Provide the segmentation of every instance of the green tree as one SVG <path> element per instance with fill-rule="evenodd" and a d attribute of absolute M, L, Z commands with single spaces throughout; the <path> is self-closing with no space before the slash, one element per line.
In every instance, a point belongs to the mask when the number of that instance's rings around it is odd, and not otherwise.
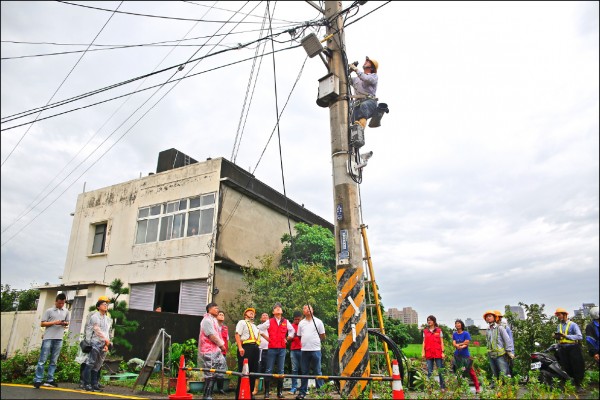
<path fill-rule="evenodd" d="M 295 227 L 296 234 L 292 236 L 288 234 L 284 234 L 280 241 L 286 245 L 281 253 L 281 265 L 291 267 L 295 265 L 293 261 L 299 264 L 320 264 L 334 273 L 336 268 L 335 245 L 333 234 L 327 229 L 317 225 L 310 226 L 304 223 L 297 223 Z"/>
<path fill-rule="evenodd" d="M 38 289 L 31 288 L 26 290 L 21 290 L 13 289 L 7 284 L 1 284 L 1 311 L 14 311 L 18 308 L 19 311 L 36 310 L 37 308 L 36 300 L 39 299 L 40 293 Z M 14 304 L 18 302 L 18 306 L 15 308 Z"/>
<path fill-rule="evenodd" d="M 466 327 L 466 331 L 469 332 L 470 335 L 473 336 L 479 335 L 480 333 L 479 327 L 475 325 L 471 325 Z"/>
<path fill-rule="evenodd" d="M 301 264 L 296 268 L 282 268 L 274 262 L 275 256 L 270 254 L 258 258 L 258 266 L 249 265 L 243 269 L 243 281 L 246 287 L 240 290 L 234 301 L 224 303 L 229 315 L 241 316 L 245 308 L 251 306 L 256 308 L 258 316 L 264 312 L 271 314 L 272 307 L 275 302 L 283 303 L 284 318 L 291 319 L 294 310 L 301 311 L 304 304 L 311 304 L 315 310 L 315 315 L 323 321 L 326 329 L 326 339 L 322 347 L 322 358 L 325 364 L 330 358 L 337 340 L 337 316 L 336 283 L 335 277 L 330 271 L 319 264 Z"/>
<path fill-rule="evenodd" d="M 510 308 L 506 307 L 505 314 L 507 321 L 512 328 L 515 350 L 515 371 L 522 375 L 527 374 L 530 364 L 529 354 L 535 351 L 539 351 L 547 348 L 554 342 L 553 335 L 557 325 L 557 319 L 553 316 L 549 317 L 544 311 L 545 304 L 532 304 L 528 305 L 521 302 L 517 303 L 525 309 L 526 320 L 519 320 L 517 314 L 510 312 Z M 534 343 L 539 343 L 538 348 Z"/>
<path fill-rule="evenodd" d="M 400 320 L 384 316 L 383 319 L 384 319 L 385 333 L 388 337 L 394 341 L 399 348 L 403 348 L 408 346 L 408 344 L 412 343 L 412 338 L 409 332 L 409 325 L 403 324 Z"/>
<path fill-rule="evenodd" d="M 406 324 L 408 334 L 410 335 L 410 343 L 413 344 L 417 344 L 422 343 L 422 331 L 419 327 L 418 324 Z"/>

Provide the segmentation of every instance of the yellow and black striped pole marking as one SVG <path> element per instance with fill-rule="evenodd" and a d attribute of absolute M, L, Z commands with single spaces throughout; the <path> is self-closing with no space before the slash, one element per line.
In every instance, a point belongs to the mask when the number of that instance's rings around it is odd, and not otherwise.
<path fill-rule="evenodd" d="M 364 377 L 369 377 L 370 373 L 367 323 L 364 298 L 365 294 L 362 267 L 344 266 L 338 265 L 337 271 L 338 293 L 338 335 L 340 342 L 339 359 L 341 376 Z M 357 398 L 366 387 L 367 380 L 352 380 L 346 381 L 340 380 L 341 395 L 350 398 Z"/>

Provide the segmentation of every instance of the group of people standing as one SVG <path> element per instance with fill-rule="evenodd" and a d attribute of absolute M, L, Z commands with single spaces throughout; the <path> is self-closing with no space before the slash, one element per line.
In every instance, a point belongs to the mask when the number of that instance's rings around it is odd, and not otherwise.
<path fill-rule="evenodd" d="M 325 328 L 323 322 L 314 315 L 313 307 L 304 304 L 302 314 L 295 312 L 293 324 L 283 317 L 283 305 L 277 301 L 272 308 L 272 318 L 266 313 L 262 313 L 260 324 L 256 325 L 254 321 L 256 309 L 252 307 L 245 308 L 242 319 L 235 326 L 235 340 L 237 345 L 238 371 L 242 372 L 244 359 L 248 360 L 249 373 L 283 374 L 288 342 L 290 345 L 290 354 L 292 365 L 292 374 L 307 375 L 311 373 L 321 376 L 321 343 L 325 338 Z M 219 326 L 217 318 L 219 311 L 217 303 L 211 303 L 206 306 L 207 311 L 201 324 L 198 361 L 203 367 L 218 370 L 226 370 L 225 355 L 227 339 L 223 335 L 223 325 Z M 283 399 L 283 379 L 266 376 L 264 380 L 264 399 L 270 399 L 272 383 L 276 385 L 278 399 Z M 224 376 L 218 372 L 205 372 L 204 399 L 211 399 L 215 383 Z M 308 379 L 302 378 L 299 388 L 296 379 L 292 380 L 291 394 L 296 394 L 296 400 L 304 399 L 308 391 Z M 250 379 L 250 389 L 253 395 L 258 395 L 259 379 Z M 317 389 L 323 385 L 322 381 L 316 380 Z M 239 392 L 241 381 L 239 378 L 236 397 Z"/>
<path fill-rule="evenodd" d="M 513 336 L 511 328 L 503 320 L 503 314 L 498 310 L 488 310 L 482 315 L 488 326 L 486 334 L 487 354 L 493 376 L 496 380 L 502 376 L 513 376 L 513 361 L 515 357 Z M 559 322 L 553 338 L 558 341 L 558 360 L 565 371 L 572 378 L 578 392 L 580 392 L 585 370 L 581 344 L 583 338 L 579 326 L 574 322 L 568 319 L 568 312 L 563 308 L 559 308 L 554 312 Z M 428 377 L 432 376 L 434 365 L 438 368 L 440 386 L 443 392 L 446 388 L 442 371 L 444 366 L 444 345 L 442 329 L 437 324 L 436 316 L 430 315 L 427 319 L 427 326 L 423 331 L 423 342 L 422 357 L 426 359 L 427 365 Z M 471 337 L 462 320 L 456 320 L 452 340 L 452 344 L 455 349 L 452 367 L 455 372 L 462 372 L 469 375 L 473 381 L 477 394 L 481 390 L 480 385 L 473 367 L 473 360 L 469 351 Z M 586 340 L 589 355 L 600 365 L 599 349 L 600 345 L 599 332 L 600 328 L 598 307 L 593 307 L 590 311 L 591 321 L 586 328 Z"/>

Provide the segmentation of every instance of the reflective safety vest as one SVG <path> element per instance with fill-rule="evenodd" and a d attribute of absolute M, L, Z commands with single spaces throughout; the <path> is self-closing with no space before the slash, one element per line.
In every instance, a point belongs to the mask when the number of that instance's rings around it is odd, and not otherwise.
<path fill-rule="evenodd" d="M 252 324 L 250 324 L 250 322 L 246 320 L 245 322 L 246 322 L 249 332 L 249 338 L 243 341 L 242 344 L 245 344 L 254 343 L 258 345 L 260 344 L 260 335 L 256 336 L 253 329 Z"/>
<path fill-rule="evenodd" d="M 566 325 L 564 333 L 562 329 L 563 324 L 559 322 L 559 333 L 563 334 L 568 335 L 569 330 L 571 323 L 570 319 Z M 560 344 L 574 344 L 579 342 L 576 340 L 572 340 L 565 338 L 561 338 L 559 341 Z"/>
<path fill-rule="evenodd" d="M 497 358 L 502 356 L 507 352 L 504 348 L 498 346 L 498 338 L 500 327 L 499 325 L 492 329 L 491 337 L 487 344 L 488 350 L 488 354 L 493 358 Z"/>
<path fill-rule="evenodd" d="M 274 348 L 286 348 L 286 338 L 288 335 L 288 322 L 285 318 L 281 318 L 279 325 L 274 317 L 269 320 L 268 337 L 269 335 L 269 349 Z"/>

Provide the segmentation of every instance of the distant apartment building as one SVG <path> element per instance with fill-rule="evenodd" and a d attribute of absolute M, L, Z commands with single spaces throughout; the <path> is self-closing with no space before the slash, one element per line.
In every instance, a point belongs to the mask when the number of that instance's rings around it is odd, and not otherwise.
<path fill-rule="evenodd" d="M 510 312 L 516 314 L 519 320 L 525 320 L 525 314 L 523 308 L 520 306 L 509 306 Z"/>
<path fill-rule="evenodd" d="M 473 326 L 474 324 L 474 320 L 470 318 L 466 318 L 465 321 L 465 326 Z"/>
<path fill-rule="evenodd" d="M 405 307 L 401 310 L 394 308 L 389 308 L 386 314 L 389 318 L 398 319 L 404 324 L 418 324 L 418 313 L 410 307 Z"/>
<path fill-rule="evenodd" d="M 574 316 L 578 316 L 584 318 L 588 317 L 591 308 L 596 306 L 596 304 L 594 303 L 583 303 L 581 308 L 577 309 L 579 310 L 574 310 Z"/>

